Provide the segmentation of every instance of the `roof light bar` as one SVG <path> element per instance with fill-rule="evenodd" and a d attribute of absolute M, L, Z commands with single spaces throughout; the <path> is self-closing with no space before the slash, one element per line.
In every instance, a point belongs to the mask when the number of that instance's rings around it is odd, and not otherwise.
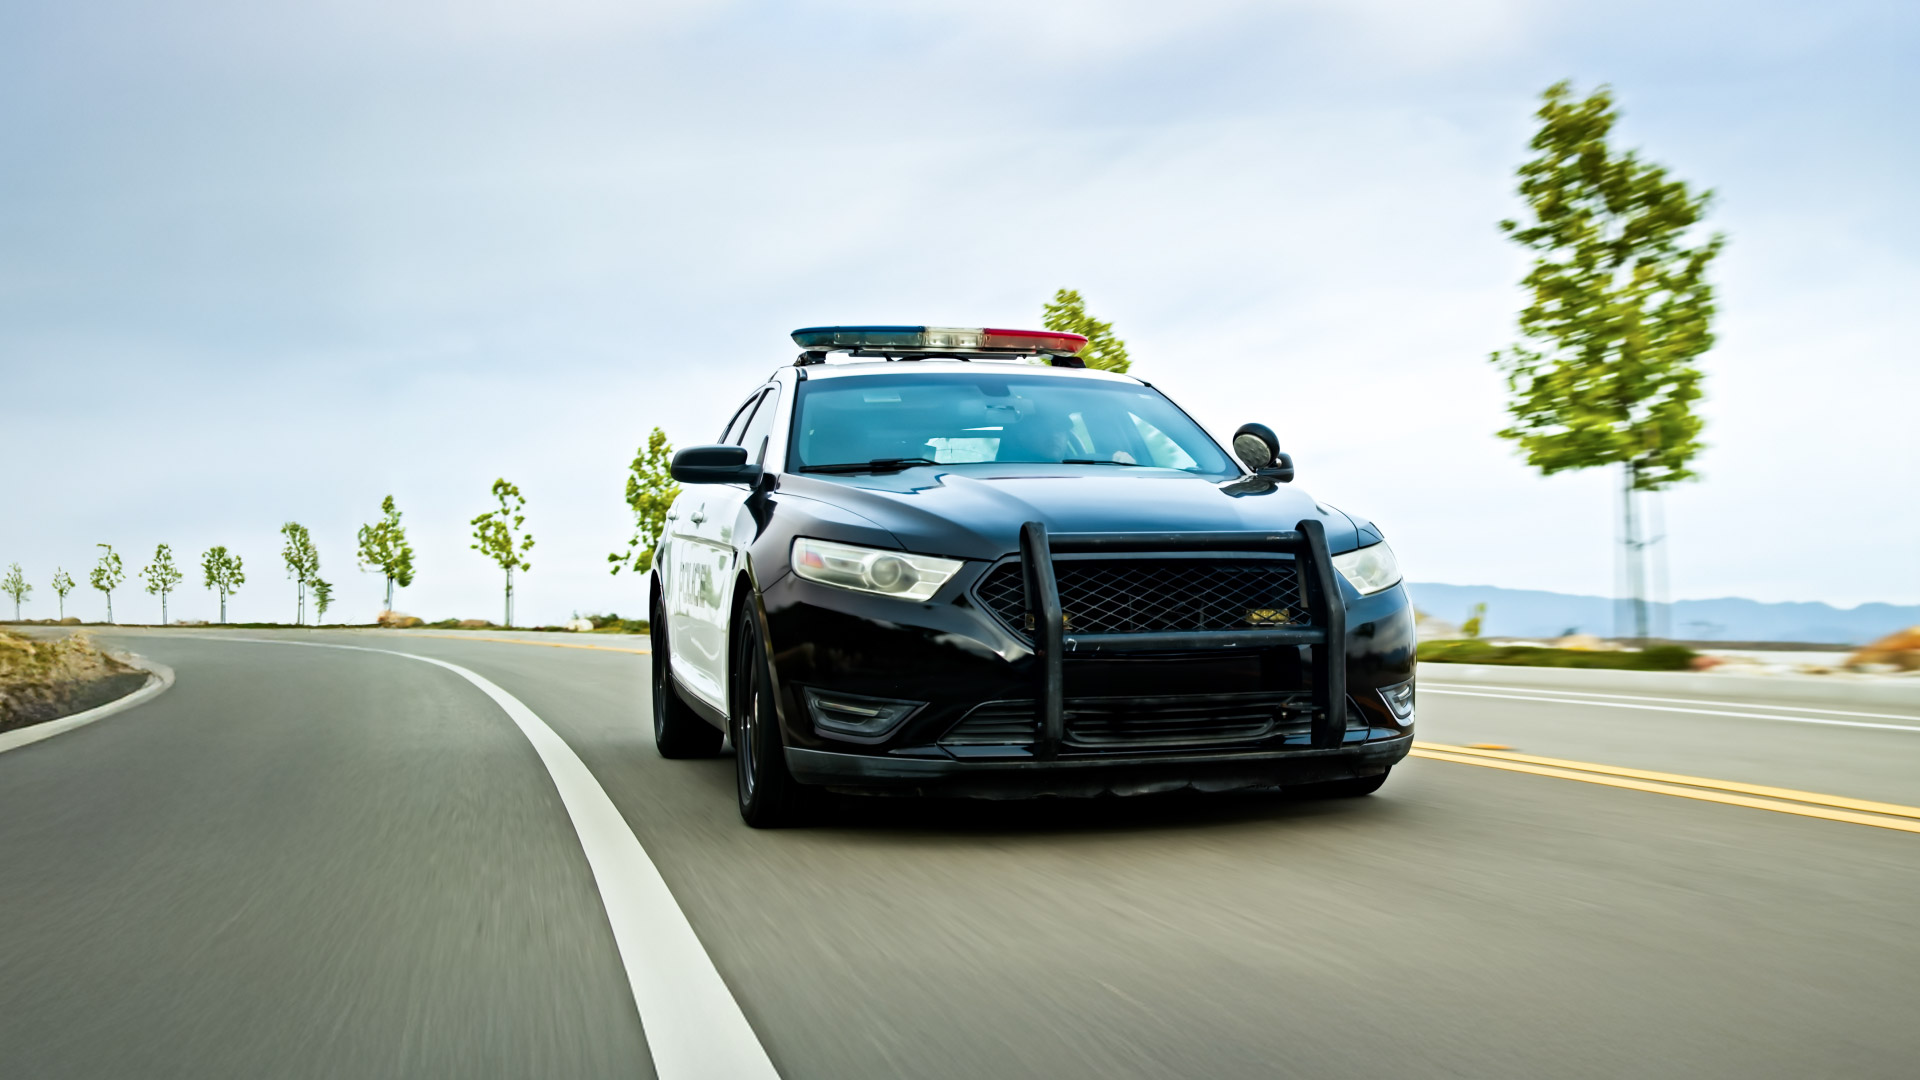
<path fill-rule="evenodd" d="M 804 328 L 791 332 L 794 343 L 812 352 L 849 351 L 856 353 L 928 353 L 946 355 L 1041 355 L 1069 359 L 1088 343 L 1086 337 L 1072 333 L 988 328 L 959 328 L 924 326 L 832 326 Z"/>

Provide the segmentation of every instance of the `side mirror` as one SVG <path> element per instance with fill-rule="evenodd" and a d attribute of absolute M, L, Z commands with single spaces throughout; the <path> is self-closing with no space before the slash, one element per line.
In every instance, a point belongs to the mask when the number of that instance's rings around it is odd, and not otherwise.
<path fill-rule="evenodd" d="M 1269 427 L 1258 423 L 1246 423 L 1236 430 L 1232 443 L 1235 454 L 1250 471 L 1257 475 L 1267 477 L 1279 482 L 1291 482 L 1294 478 L 1294 466 L 1290 456 L 1280 450 L 1276 435 Z"/>
<path fill-rule="evenodd" d="M 672 478 L 677 482 L 685 484 L 726 484 L 739 483 L 751 485 L 757 483 L 763 472 L 760 465 L 748 463 L 746 448 L 733 445 L 700 445 L 681 449 L 674 455 L 670 469 Z"/>

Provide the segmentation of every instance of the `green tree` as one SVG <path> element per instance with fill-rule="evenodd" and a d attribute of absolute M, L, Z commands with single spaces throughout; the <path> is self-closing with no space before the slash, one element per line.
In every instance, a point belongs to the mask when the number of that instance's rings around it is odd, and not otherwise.
<path fill-rule="evenodd" d="M 413 579 L 413 550 L 408 543 L 393 496 L 389 494 L 382 501 L 382 518 L 377 522 L 362 526 L 358 532 L 359 549 L 358 556 L 361 569 L 381 572 L 384 576 L 386 585 L 384 606 L 387 611 L 393 609 L 393 592 L 396 584 L 402 588 L 409 586 Z"/>
<path fill-rule="evenodd" d="M 220 621 L 223 625 L 227 620 L 227 598 L 245 583 L 242 559 L 237 555 L 231 554 L 225 546 L 214 546 L 204 553 L 202 565 L 204 575 L 205 587 L 216 590 L 220 600 Z"/>
<path fill-rule="evenodd" d="M 0 581 L 0 591 L 12 597 L 15 605 L 15 622 L 20 620 L 20 605 L 32 591 L 32 587 L 26 580 L 20 564 L 16 562 L 11 567 L 6 577 Z"/>
<path fill-rule="evenodd" d="M 162 543 L 157 546 L 152 563 L 140 571 L 140 576 L 146 580 L 146 592 L 159 596 L 162 606 L 161 626 L 168 625 L 167 603 L 169 594 L 185 578 L 174 562 L 169 545 Z"/>
<path fill-rule="evenodd" d="M 319 577 L 320 559 L 308 529 L 297 522 L 286 522 L 280 531 L 284 538 L 283 558 L 288 570 L 288 576 L 297 581 L 296 624 L 304 624 L 307 587 Z"/>
<path fill-rule="evenodd" d="M 1470 639 L 1478 639 L 1481 635 L 1482 627 L 1487 608 L 1486 603 L 1478 603 L 1471 609 L 1469 617 L 1461 624 L 1461 631 L 1464 636 Z"/>
<path fill-rule="evenodd" d="M 56 592 L 59 603 L 59 618 L 64 622 L 64 599 L 75 589 L 75 583 L 71 576 L 62 568 L 56 567 L 56 573 L 52 581 L 52 586 Z"/>
<path fill-rule="evenodd" d="M 627 551 L 611 553 L 606 557 L 613 566 L 611 573 L 617 575 L 623 568 L 642 574 L 649 572 L 666 522 L 665 515 L 681 490 L 670 475 L 672 447 L 662 429 L 654 427 L 644 447 L 638 449 L 631 463 L 626 485 L 626 501 L 635 518 L 635 530 Z"/>
<path fill-rule="evenodd" d="M 1696 192 L 1632 151 L 1616 152 L 1607 141 L 1618 116 L 1606 86 L 1579 100 L 1564 80 L 1545 91 L 1531 148 L 1539 154 L 1518 168 L 1519 190 L 1532 219 L 1502 221 L 1499 228 L 1535 255 L 1534 267 L 1522 281 L 1532 301 L 1517 317 L 1521 342 L 1490 356 L 1508 380 L 1511 426 L 1501 430 L 1543 474 L 1617 464 L 1622 470 L 1624 542 L 1636 637 L 1648 635 L 1643 551 L 1636 501 L 1643 495 L 1695 477 L 1688 465 L 1701 449 L 1702 420 L 1694 411 L 1703 375 L 1695 361 L 1712 346 L 1713 291 L 1705 272 L 1725 243 L 1723 234 L 1695 235 L 1713 193 Z"/>
<path fill-rule="evenodd" d="M 495 481 L 490 490 L 499 503 L 497 509 L 488 511 L 472 519 L 474 543 L 470 546 L 496 562 L 505 572 L 505 607 L 504 624 L 511 628 L 513 612 L 513 577 L 515 570 L 530 571 L 531 567 L 524 555 L 534 546 L 533 536 L 519 532 L 524 523 L 525 500 L 517 487 L 502 478 Z"/>
<path fill-rule="evenodd" d="M 112 592 L 124 582 L 125 578 L 122 561 L 109 544 L 99 543 L 97 547 L 104 549 L 99 561 L 90 573 L 90 585 L 105 595 L 107 604 L 107 622 L 111 624 L 114 620 L 112 608 Z"/>
<path fill-rule="evenodd" d="M 1078 354 L 1087 367 L 1124 373 L 1131 367 L 1124 341 L 1113 336 L 1111 324 L 1094 319 L 1086 313 L 1084 300 L 1077 290 L 1062 289 L 1057 291 L 1053 301 L 1042 306 L 1044 325 L 1047 330 L 1080 334 L 1089 340 Z"/>
<path fill-rule="evenodd" d="M 315 603 L 316 625 L 320 624 L 324 619 L 326 612 L 331 605 L 332 592 L 333 586 L 323 579 L 315 578 L 311 583 Z"/>

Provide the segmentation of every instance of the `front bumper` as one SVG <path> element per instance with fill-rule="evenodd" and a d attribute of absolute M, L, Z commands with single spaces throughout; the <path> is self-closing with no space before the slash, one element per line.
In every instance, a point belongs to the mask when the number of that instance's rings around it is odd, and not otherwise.
<path fill-rule="evenodd" d="M 1378 774 L 1406 755 L 1413 719 L 1395 716 L 1378 691 L 1414 677 L 1412 606 L 1400 586 L 1362 598 L 1328 568 L 1315 591 L 1315 633 L 1248 631 L 1185 635 L 1149 644 L 1078 634 L 1020 636 L 983 608 L 971 594 L 984 569 L 975 567 L 930 603 L 910 604 L 782 576 L 759 591 L 789 767 L 799 782 L 833 787 L 1001 796 L 1279 787 Z M 1211 743 L 1154 744 L 1111 738 L 1101 724 L 1130 709 L 1245 710 L 1250 703 L 1278 708 L 1276 721 L 1252 735 L 1227 733 Z M 809 691 L 926 703 L 885 737 L 853 740 L 817 728 L 806 704 Z M 954 734 L 990 712 L 1024 705 L 1034 738 L 997 746 Z M 1280 555 L 1325 565 L 1324 540 L 1312 551 L 1307 532 L 1261 537 L 1296 546 Z M 1189 543 L 1222 543 L 1219 534 Z"/>
<path fill-rule="evenodd" d="M 1225 753 L 1218 751 L 1147 755 L 1111 755 L 1023 761 L 967 761 L 871 755 L 788 748 L 785 755 L 790 772 L 802 783 L 867 793 L 972 797 L 977 798 L 1082 797 L 1162 793 L 1188 790 L 1206 792 L 1280 788 L 1377 775 L 1407 756 L 1413 737 L 1408 734 L 1338 748 Z"/>

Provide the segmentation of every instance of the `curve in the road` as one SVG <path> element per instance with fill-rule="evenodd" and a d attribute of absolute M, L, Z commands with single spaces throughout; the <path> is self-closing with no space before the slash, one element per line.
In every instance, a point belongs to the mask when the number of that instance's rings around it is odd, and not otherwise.
<path fill-rule="evenodd" d="M 385 654 L 431 664 L 454 672 L 488 695 L 512 719 L 533 746 L 559 792 L 588 861 L 628 977 L 658 1075 L 664 1080 L 777 1080 L 778 1073 L 656 867 L 608 795 L 570 746 L 526 705 L 488 679 L 463 666 L 424 655 L 352 645 L 253 638 L 221 638 L 245 643 L 338 649 Z"/>

